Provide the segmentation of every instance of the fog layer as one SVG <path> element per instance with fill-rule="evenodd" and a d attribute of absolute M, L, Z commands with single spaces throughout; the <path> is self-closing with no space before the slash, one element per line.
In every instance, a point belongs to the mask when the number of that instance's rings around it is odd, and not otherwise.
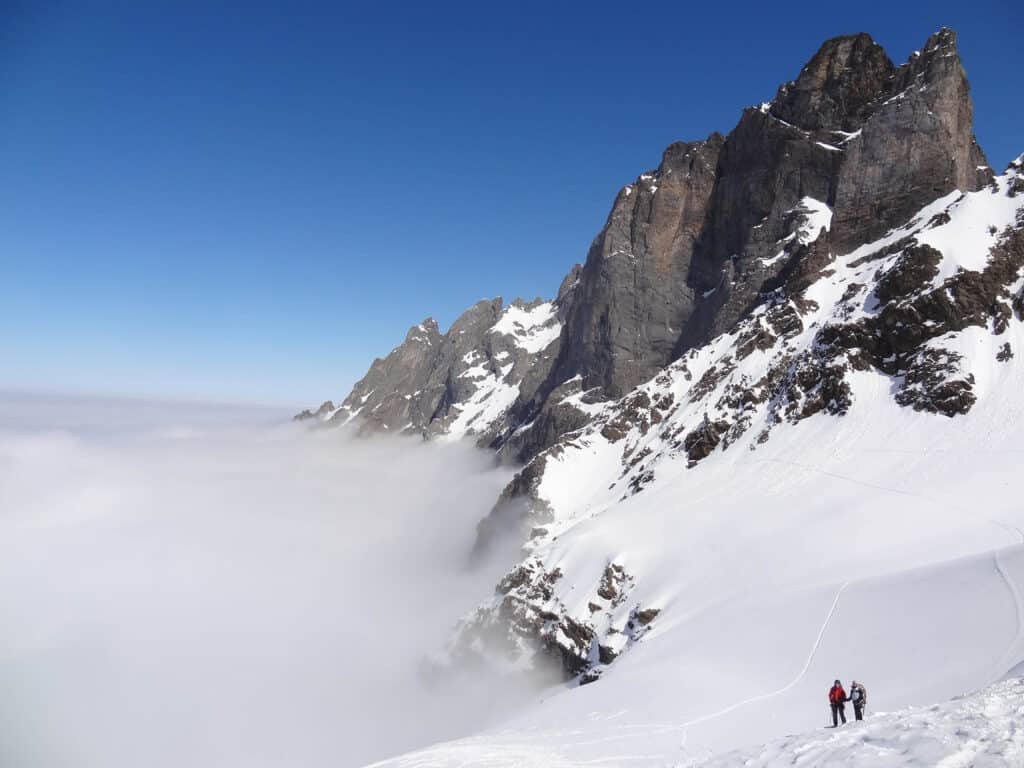
<path fill-rule="evenodd" d="M 418 672 L 422 656 L 441 647 L 455 620 L 489 591 L 507 563 L 498 559 L 472 572 L 464 568 L 476 525 L 508 477 L 492 468 L 488 457 L 464 446 L 436 446 L 403 439 L 349 440 L 333 429 L 312 433 L 289 425 L 241 427 L 248 420 L 206 409 L 81 401 L 60 403 L 60 410 L 10 398 L 0 403 L 0 766 L 125 766 L 350 766 L 477 728 L 503 707 L 485 686 L 460 685 L 429 691 Z M 270 421 L 264 412 L 249 423 Z"/>

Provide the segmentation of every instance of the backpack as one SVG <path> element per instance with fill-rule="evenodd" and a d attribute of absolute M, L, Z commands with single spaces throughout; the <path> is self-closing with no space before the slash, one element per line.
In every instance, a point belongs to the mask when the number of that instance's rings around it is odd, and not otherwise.
<path fill-rule="evenodd" d="M 866 706 L 866 689 L 862 684 L 858 683 L 854 688 L 860 695 L 860 701 L 858 702 L 862 707 Z"/>

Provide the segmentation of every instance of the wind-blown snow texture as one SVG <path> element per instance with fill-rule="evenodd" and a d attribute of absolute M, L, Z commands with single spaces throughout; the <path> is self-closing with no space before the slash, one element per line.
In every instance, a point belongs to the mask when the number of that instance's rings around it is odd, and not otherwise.
<path fill-rule="evenodd" d="M 951 30 L 942 30 L 899 68 L 864 34 L 830 40 L 773 101 L 747 110 L 730 136 L 668 147 L 659 168 L 622 189 L 584 267 L 573 269 L 553 303 L 480 302 L 443 335 L 429 323 L 370 371 L 341 407 L 346 420 L 373 405 L 363 428 L 408 428 L 428 434 L 470 435 L 524 465 L 479 528 L 477 553 L 510 528 L 524 533 L 523 559 L 458 627 L 445 654 L 456 661 L 498 657 L 512 670 L 554 658 L 568 684 L 503 728 L 397 759 L 393 766 L 610 765 L 692 765 L 729 750 L 816 728 L 827 716 L 826 690 L 835 677 L 865 681 L 871 707 L 888 711 L 943 701 L 997 682 L 1024 659 L 1024 514 L 1012 485 L 1024 448 L 1019 426 L 1024 408 L 1024 178 L 1020 159 L 995 177 L 973 139 L 969 94 Z M 828 747 L 811 738 L 748 753 L 766 765 L 798 758 L 827 761 Z M 952 733 L 948 766 L 972 749 L 969 737 L 939 725 L 903 756 L 939 755 L 933 743 Z M 1017 735 L 990 730 L 979 754 L 1010 760 Z M 857 749 L 868 766 L 896 759 L 866 737 Z M 419 404 L 417 414 L 379 399 L 381 390 Z M 950 704 L 948 723 L 970 716 L 970 704 Z M 1009 683 L 984 695 L 1013 701 Z"/>

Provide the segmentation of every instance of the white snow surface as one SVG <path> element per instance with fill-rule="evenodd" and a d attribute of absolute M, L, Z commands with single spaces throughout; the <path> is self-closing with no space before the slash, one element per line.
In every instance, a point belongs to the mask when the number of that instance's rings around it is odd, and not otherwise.
<path fill-rule="evenodd" d="M 800 222 L 796 229 L 780 241 L 785 246 L 773 257 L 759 260 L 766 266 L 770 266 L 778 262 L 786 256 L 791 243 L 795 242 L 801 245 L 806 245 L 817 239 L 822 229 L 829 230 L 831 225 L 832 215 L 832 209 L 825 203 L 808 196 L 804 196 L 797 205 L 787 213 L 794 212 L 800 215 Z"/>
<path fill-rule="evenodd" d="M 804 768 L 882 768 L 899 766 L 906 768 L 994 768 L 1024 765 L 1024 730 L 1020 726 L 1024 711 L 1024 680 L 1014 677 L 978 693 L 935 705 L 869 716 L 862 722 L 852 722 L 838 729 L 786 737 L 759 748 L 730 753 L 703 763 L 701 768 L 778 768 L 795 765 Z"/>
<path fill-rule="evenodd" d="M 549 464 L 542 489 L 559 514 L 550 539 L 534 552 L 546 565 L 568 575 L 556 585 L 560 597 L 575 615 L 585 615 L 591 588 L 609 561 L 623 565 L 636 580 L 629 603 L 662 610 L 649 632 L 590 686 L 554 691 L 527 714 L 494 730 L 384 763 L 389 766 L 689 766 L 720 752 L 820 728 L 828 713 L 826 693 L 833 678 L 864 680 L 872 707 L 884 711 L 931 704 L 978 689 L 1001 678 L 1024 659 L 1020 595 L 1024 587 L 1024 516 L 1014 486 L 1024 443 L 1020 433 L 1022 372 L 1013 362 L 988 376 L 989 390 L 968 416 L 954 420 L 897 407 L 882 380 L 858 382 L 859 418 L 820 418 L 784 427 L 759 451 L 735 450 L 710 456 L 698 471 L 687 470 L 682 458 L 661 464 L 657 479 L 644 492 L 620 502 L 621 489 L 607 490 L 607 478 L 617 467 L 616 446 L 590 436 Z M 1013 341 L 1024 345 L 1024 333 L 1017 324 Z"/>
<path fill-rule="evenodd" d="M 493 328 L 491 332 L 509 335 L 513 337 L 517 346 L 532 354 L 543 350 L 557 339 L 561 332 L 561 325 L 556 318 L 557 310 L 553 302 L 545 302 L 529 310 L 515 304 L 509 305 Z"/>
<path fill-rule="evenodd" d="M 919 242 L 938 248 L 944 255 L 940 271 L 932 283 L 939 285 L 959 269 L 979 271 L 986 266 L 988 251 L 996 242 L 1006 227 L 1014 223 L 1016 216 L 1022 205 L 1022 194 L 1012 198 L 1006 194 L 1009 185 L 1017 175 L 1016 170 L 996 177 L 994 187 L 963 195 L 955 192 L 941 199 L 948 204 L 942 209 L 950 218 L 949 222 L 925 230 L 917 236 Z"/>
<path fill-rule="evenodd" d="M 505 414 L 515 401 L 519 394 L 519 387 L 508 382 L 507 377 L 513 365 L 509 364 L 492 373 L 484 364 L 480 364 L 465 371 L 459 376 L 472 379 L 476 386 L 474 393 L 467 401 L 458 404 L 458 415 L 448 428 L 446 440 L 459 440 L 471 434 L 480 434 Z"/>
<path fill-rule="evenodd" d="M 1008 205 L 988 190 L 945 197 L 922 210 L 907 226 L 836 260 L 807 291 L 802 333 L 736 360 L 736 332 L 718 337 L 639 388 L 653 399 L 671 394 L 677 407 L 649 433 L 635 424 L 627 437 L 612 443 L 597 426 L 583 431 L 548 455 L 538 493 L 552 510 L 546 533 L 530 541 L 530 555 L 548 571 L 560 570 L 554 596 L 578 621 L 592 621 L 588 604 L 608 563 L 620 564 L 632 578 L 626 601 L 602 620 L 622 631 L 631 608 L 657 608 L 660 612 L 643 637 L 603 670 L 594 685 L 554 689 L 529 712 L 490 731 L 380 763 L 394 768 L 476 766 L 691 766 L 739 748 L 745 757 L 720 757 L 718 765 L 916 765 L 1019 765 L 1019 733 L 998 724 L 1020 710 L 1020 688 L 1011 682 L 950 704 L 939 703 L 987 688 L 1024 661 L 1024 512 L 1016 485 L 1024 446 L 1024 324 L 1015 319 L 1001 336 L 974 327 L 932 342 L 963 355 L 962 370 L 974 376 L 977 402 L 967 415 L 951 418 L 898 406 L 892 394 L 898 383 L 876 370 L 848 372 L 853 404 L 844 417 L 820 414 L 794 424 L 775 424 L 767 443 L 757 440 L 762 426 L 772 419 L 766 402 L 748 413 L 753 425 L 724 452 L 720 446 L 694 469 L 662 437 L 670 425 L 691 430 L 707 413 L 714 420 L 727 385 L 756 380 L 774 354 L 809 348 L 822 323 L 852 321 L 875 312 L 870 285 L 900 254 L 858 264 L 857 259 L 912 233 L 943 251 L 945 273 L 984 266 L 992 239 L 969 237 L 969 219 L 1012 220 Z M 934 728 L 917 709 L 834 732 L 819 731 L 828 714 L 826 691 L 835 677 L 865 682 L 872 712 L 937 705 Z M 813 237 L 831 222 L 827 205 L 805 199 L 807 218 L 794 237 Z M 693 384 L 726 360 L 736 366 L 707 392 L 694 395 Z M 830 745 L 844 743 L 864 761 L 828 763 Z M 643 470 L 654 474 L 641 493 L 631 494 L 627 481 Z M 862 297 L 844 306 L 839 299 L 857 283 Z M 626 452 L 647 457 L 638 468 L 624 468 Z M 1001 363 L 995 354 L 1007 342 L 1017 355 Z M 992 705 L 989 726 L 973 716 Z M 931 217 L 944 210 L 951 221 L 935 226 Z M 758 308 L 749 321 L 759 324 L 766 307 Z M 1002 198 L 1010 175 L 996 181 Z M 1016 217 L 1024 196 L 1011 199 Z"/>
<path fill-rule="evenodd" d="M 822 229 L 829 230 L 831 225 L 832 215 L 832 209 L 825 203 L 808 196 L 804 196 L 795 210 L 804 214 L 803 221 L 797 232 L 797 238 L 800 243 L 805 245 L 816 240 Z"/>

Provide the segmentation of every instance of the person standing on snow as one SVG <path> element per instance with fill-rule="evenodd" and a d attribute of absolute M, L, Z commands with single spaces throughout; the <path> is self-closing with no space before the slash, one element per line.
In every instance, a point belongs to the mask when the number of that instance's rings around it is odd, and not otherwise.
<path fill-rule="evenodd" d="M 863 720 L 863 716 L 866 705 L 866 688 L 855 680 L 851 684 L 850 696 L 847 700 L 853 703 L 855 718 L 858 721 Z"/>
<path fill-rule="evenodd" d="M 838 727 L 840 717 L 843 724 L 846 724 L 845 707 L 845 703 L 848 699 L 839 679 L 835 679 L 833 687 L 829 690 L 829 700 L 831 708 L 833 723 L 833 727 Z"/>

